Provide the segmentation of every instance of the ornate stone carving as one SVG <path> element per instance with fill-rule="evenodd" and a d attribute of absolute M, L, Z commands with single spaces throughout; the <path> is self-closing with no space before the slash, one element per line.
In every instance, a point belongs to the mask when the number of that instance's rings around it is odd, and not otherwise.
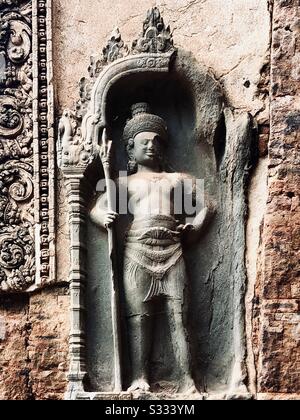
<path fill-rule="evenodd" d="M 181 190 L 185 182 L 190 182 L 196 185 L 196 180 L 187 173 L 167 173 L 164 152 L 169 137 L 166 122 L 160 117 L 152 113 L 147 103 L 138 103 L 132 106 L 132 118 L 127 121 L 123 134 L 131 166 L 127 177 L 118 179 L 120 186 L 126 183 L 126 189 L 131 206 L 132 224 L 129 225 L 125 240 L 123 283 L 130 358 L 132 367 L 130 392 L 138 391 L 147 392 L 150 388 L 149 368 L 153 346 L 153 328 L 158 328 L 154 321 L 154 314 L 164 306 L 171 332 L 169 339 L 172 343 L 172 351 L 176 356 L 176 360 L 182 371 L 182 377 L 178 386 L 179 392 L 196 391 L 191 371 L 190 352 L 183 319 L 184 290 L 187 286 L 187 276 L 183 257 L 182 240 L 190 235 L 197 237 L 212 215 L 212 206 L 208 203 L 197 212 L 192 223 L 185 223 L 185 215 L 181 213 L 181 222 L 175 219 L 176 191 Z M 110 230 L 116 225 L 117 215 L 108 203 L 113 203 L 113 197 L 109 197 L 109 176 L 106 176 L 107 188 L 105 196 L 101 195 L 91 211 L 92 220 L 97 224 Z M 111 164 L 110 158 L 111 140 L 107 145 L 107 152 L 99 154 L 104 167 Z M 121 332 L 114 330 L 115 335 Z M 180 207 L 183 207 L 180 199 Z"/>
<path fill-rule="evenodd" d="M 1 274 L 0 291 L 23 291 L 36 284 L 49 280 L 49 232 L 52 222 L 49 217 L 49 156 L 48 133 L 49 124 L 47 102 L 49 98 L 47 74 L 46 0 L 38 1 L 35 7 L 30 0 L 1 0 L 0 25 L 0 183 L 0 260 Z M 38 232 L 40 236 L 40 243 L 34 245 L 34 238 Z M 39 68 L 34 68 L 33 57 L 39 62 Z M 37 28 L 32 34 L 32 27 Z"/>
<path fill-rule="evenodd" d="M 58 163 L 63 173 L 69 205 L 70 237 L 70 273 L 71 317 L 69 386 L 66 398 L 92 398 L 90 391 L 102 390 L 102 379 L 104 389 L 117 395 L 122 389 L 148 391 L 149 385 L 145 380 L 146 366 L 150 360 L 147 333 L 137 341 L 132 338 L 138 336 L 143 328 L 136 327 L 137 333 L 132 335 L 130 355 L 135 365 L 133 378 L 121 370 L 121 354 L 118 306 L 118 271 L 116 267 L 119 256 L 116 249 L 125 238 L 108 228 L 108 258 L 104 261 L 102 246 L 105 238 L 88 223 L 87 215 L 93 194 L 89 189 L 96 181 L 95 176 L 101 159 L 105 181 L 110 177 L 110 142 L 99 145 L 107 132 L 111 131 L 118 155 L 115 164 L 124 167 L 122 152 L 119 147 L 120 133 L 126 123 L 124 109 L 129 107 L 128 96 L 148 95 L 158 109 L 165 104 L 166 121 L 171 122 L 172 144 L 177 149 L 168 155 L 182 161 L 199 177 L 208 176 L 210 184 L 210 192 L 217 195 L 224 207 L 218 211 L 213 232 L 207 232 L 208 240 L 203 240 L 193 263 L 193 284 L 196 288 L 191 316 L 201 327 L 192 338 L 198 350 L 201 345 L 201 356 L 196 360 L 198 377 L 193 377 L 198 387 L 206 388 L 205 382 L 212 372 L 213 381 L 220 378 L 229 384 L 230 393 L 245 393 L 244 341 L 242 301 L 245 278 L 244 251 L 245 183 L 244 178 L 250 159 L 251 144 L 250 121 L 245 118 L 245 124 L 235 126 L 235 116 L 231 120 L 224 110 L 224 96 L 221 88 L 209 71 L 195 62 L 189 53 L 174 48 L 170 28 L 165 26 L 158 9 L 149 10 L 140 38 L 134 41 L 130 50 L 125 47 L 118 32 L 113 35 L 101 56 L 92 57 L 89 69 L 90 78 L 80 80 L 80 99 L 75 109 L 64 111 L 59 126 Z M 182 257 L 180 230 L 190 233 L 188 224 L 178 225 L 176 219 L 168 220 L 162 218 L 157 221 L 147 220 L 146 225 L 135 226 L 125 242 L 125 260 L 123 276 L 128 283 L 121 290 L 123 302 L 131 299 L 133 311 L 137 301 L 144 303 L 163 295 L 182 291 L 182 265 L 173 277 L 180 281 L 174 285 L 168 274 Z M 177 342 L 175 333 L 171 339 L 173 348 L 181 346 L 176 359 L 184 370 L 179 389 L 183 391 L 193 385 L 189 371 L 188 348 L 182 325 L 182 295 L 173 309 L 177 324 L 172 326 L 180 338 Z M 127 312 L 129 329 L 134 330 L 130 323 L 147 321 L 149 312 L 139 309 L 131 314 Z M 126 143 L 129 160 L 128 171 L 137 171 L 136 157 L 130 149 L 134 140 L 129 134 Z M 139 295 L 135 289 L 129 292 L 130 286 L 144 277 L 147 271 L 149 281 Z M 154 133 L 164 135 L 148 121 L 156 118 L 148 115 L 142 126 L 154 136 L 153 142 L 158 141 Z M 219 353 L 223 336 L 221 320 L 226 309 L 226 355 Z M 171 171 L 154 170 L 153 181 L 157 182 Z M 116 215 L 110 211 L 101 225 L 109 228 Z M 107 318 L 98 324 L 95 313 L 103 310 Z M 152 373 L 166 361 L 161 359 L 154 361 Z M 237 176 L 239 184 L 228 170 L 228 161 L 233 163 L 233 171 Z M 158 328 L 163 344 L 169 345 L 162 336 L 167 330 Z M 197 152 L 207 168 L 199 168 L 198 159 Z M 202 223 L 212 212 L 206 206 Z M 89 391 L 85 387 L 87 370 L 89 374 Z M 93 303 L 93 309 L 83 307 L 85 302 Z M 233 205 L 233 186 L 238 203 Z M 221 309 L 213 302 L 222 300 Z M 133 278 L 139 269 L 142 273 L 137 278 Z M 132 192 L 146 190 L 132 187 Z M 107 192 L 111 189 L 110 183 L 106 182 Z M 148 158 L 154 155 L 152 146 Z M 165 350 L 161 348 L 156 349 L 159 354 Z M 112 208 L 107 198 L 107 209 Z M 214 365 L 214 356 L 220 364 Z M 136 102 L 146 100 L 140 96 Z M 95 218 L 104 214 L 100 210 Z M 99 350 L 103 343 L 103 354 Z M 135 348 L 137 342 L 142 348 Z"/>
<path fill-rule="evenodd" d="M 21 0 L 0 0 L 0 6 L 2 6 L 9 5 L 7 6 L 16 5 L 16 6 L 19 5 L 21 2 Z"/>
<path fill-rule="evenodd" d="M 65 111 L 63 117 L 64 121 L 68 113 L 71 119 L 77 118 L 78 122 L 78 125 L 80 125 L 87 111 L 88 105 L 91 99 L 91 94 L 94 83 L 101 72 L 106 65 L 129 54 L 128 46 L 126 46 L 121 38 L 121 35 L 117 27 L 112 33 L 110 38 L 107 42 L 107 44 L 102 51 L 102 55 L 95 55 L 90 57 L 90 64 L 88 68 L 89 78 L 83 77 L 79 83 L 79 88 L 80 98 L 76 105 L 76 109 L 73 111 Z"/>
<path fill-rule="evenodd" d="M 95 140 L 95 133 L 105 126 L 103 107 L 104 96 L 91 96 L 100 73 L 108 66 L 107 73 L 107 78 L 112 78 L 116 75 L 125 73 L 127 68 L 136 67 L 136 71 L 148 71 L 149 69 L 163 72 L 168 70 L 171 58 L 175 51 L 169 27 L 166 28 L 158 10 L 155 8 L 148 12 L 148 17 L 145 22 L 143 36 L 139 42 L 135 41 L 131 50 L 123 42 L 118 28 L 113 32 L 101 56 L 92 56 L 88 70 L 90 78 L 82 78 L 79 83 L 80 97 L 74 110 L 65 110 L 59 124 L 58 156 L 59 166 L 71 167 L 76 166 L 86 166 L 97 156 L 98 150 Z M 144 40 L 144 36 L 149 44 L 140 55 L 135 43 L 140 45 Z"/>
<path fill-rule="evenodd" d="M 164 58 L 158 57 L 160 58 L 156 58 L 150 57 L 152 58 L 141 58 L 137 60 L 137 64 L 142 68 L 150 68 L 162 67 L 167 65 L 169 60 Z"/>
<path fill-rule="evenodd" d="M 124 44 L 118 30 L 114 31 L 101 55 L 91 57 L 89 69 L 89 78 L 82 78 L 80 82 L 80 99 L 77 103 L 75 109 L 64 111 L 59 124 L 58 143 L 58 164 L 64 173 L 70 208 L 71 253 L 71 261 L 84 261 L 81 256 L 85 246 L 81 238 L 85 237 L 84 209 L 82 205 L 87 188 L 82 186 L 85 170 L 94 159 L 99 156 L 99 146 L 98 141 L 103 128 L 106 124 L 106 101 L 107 93 L 115 81 L 126 75 L 129 72 L 144 72 L 153 71 L 165 73 L 169 72 L 169 64 L 175 48 L 171 47 L 172 43 L 168 28 L 164 27 L 163 21 L 154 9 L 148 16 L 149 28 L 144 27 L 143 37 L 151 44 L 146 52 L 139 53 L 135 47 L 131 50 Z M 67 398 L 76 398 L 78 392 L 83 390 L 83 380 L 86 374 L 85 357 L 85 345 L 82 314 L 78 305 L 83 299 L 85 276 L 84 268 L 76 263 L 72 268 L 70 276 L 71 290 L 71 309 L 72 317 L 77 323 L 73 325 L 70 343 L 71 362 L 69 377 L 70 383 Z M 78 214 L 78 209 L 73 203 L 81 203 L 80 220 L 74 218 L 74 211 Z M 121 389 L 120 376 L 116 374 L 115 389 Z"/>
<path fill-rule="evenodd" d="M 31 49 L 31 17 L 29 13 L 30 2 L 4 1 L 2 5 L 2 10 L 0 16 L 0 50 L 5 66 L 0 83 L 0 180 L 1 186 L 0 205 L 1 209 L 0 218 L 0 254 L 1 278 L 0 291 L 23 290 L 34 283 L 35 273 L 34 248 L 33 241 L 34 227 L 32 195 L 33 191 L 32 144 L 33 138 L 32 107 L 32 62 L 30 53 Z"/>
<path fill-rule="evenodd" d="M 111 37 L 108 41 L 107 45 L 103 50 L 103 58 L 105 63 L 110 63 L 116 60 L 117 59 L 122 58 L 129 53 L 129 51 L 128 46 L 126 46 L 121 38 L 121 35 L 118 28 L 116 28 L 111 35 Z"/>
<path fill-rule="evenodd" d="M 136 67 L 142 71 L 146 71 L 149 69 L 156 69 L 159 71 L 166 71 L 169 65 L 172 54 L 176 51 L 169 26 L 166 27 L 157 7 L 149 10 L 146 19 L 143 24 L 143 31 L 140 37 L 133 42 L 131 48 L 125 45 L 118 28 L 113 31 L 110 38 L 102 51 L 102 55 L 96 55 L 91 57 L 88 70 L 90 78 L 81 78 L 79 85 L 80 93 L 80 98 L 74 110 L 65 110 L 60 123 L 58 150 L 60 164 L 67 166 L 77 165 L 87 165 L 92 161 L 97 153 L 97 149 L 93 143 L 94 131 L 99 129 L 104 126 L 103 121 L 103 110 L 98 110 L 95 112 L 90 108 L 100 107 L 99 100 L 96 105 L 97 98 L 92 98 L 92 92 L 97 79 L 106 66 L 116 64 L 127 56 L 129 59 L 127 66 L 130 67 L 130 60 L 134 62 Z M 64 152 L 60 152 L 63 147 Z"/>
<path fill-rule="evenodd" d="M 158 8 L 154 7 L 148 11 L 147 16 L 144 22 L 143 27 L 143 31 L 140 37 L 133 42 L 132 47 L 132 53 L 136 54 L 148 52 L 149 53 L 165 53 L 174 50 L 172 35 L 169 26 L 165 26 L 163 19 Z"/>

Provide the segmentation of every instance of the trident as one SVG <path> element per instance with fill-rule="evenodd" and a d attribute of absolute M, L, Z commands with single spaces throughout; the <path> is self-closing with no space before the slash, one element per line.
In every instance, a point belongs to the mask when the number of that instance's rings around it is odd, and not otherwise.
<path fill-rule="evenodd" d="M 110 267 L 111 291 L 111 304 L 112 326 L 113 339 L 114 361 L 114 392 L 118 393 L 122 391 L 121 368 L 121 343 L 120 330 L 119 307 L 119 289 L 117 271 L 118 271 L 117 262 L 115 231 L 113 225 L 107 226 L 108 236 L 109 255 Z M 104 128 L 102 135 L 102 142 L 99 148 L 99 154 L 103 167 L 106 185 L 107 203 L 109 211 L 113 211 L 113 197 L 112 195 L 110 169 L 111 159 L 112 141 L 107 138 L 106 128 Z"/>

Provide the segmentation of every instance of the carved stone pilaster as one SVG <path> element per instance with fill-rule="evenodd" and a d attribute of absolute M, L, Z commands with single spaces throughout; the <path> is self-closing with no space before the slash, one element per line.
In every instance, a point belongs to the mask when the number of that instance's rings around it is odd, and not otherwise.
<path fill-rule="evenodd" d="M 78 174 L 74 173 L 65 175 L 65 184 L 69 208 L 70 238 L 70 271 L 69 275 L 71 304 L 70 305 L 71 324 L 70 339 L 70 367 L 68 376 L 69 384 L 66 397 L 68 399 L 72 399 L 76 398 L 76 393 L 84 390 L 83 383 L 86 376 L 85 349 L 85 336 L 84 319 L 85 315 L 84 298 L 86 275 L 85 263 L 86 259 L 85 231 L 86 223 L 86 203 L 85 196 L 86 188 L 83 188 L 84 180 L 82 174 Z"/>

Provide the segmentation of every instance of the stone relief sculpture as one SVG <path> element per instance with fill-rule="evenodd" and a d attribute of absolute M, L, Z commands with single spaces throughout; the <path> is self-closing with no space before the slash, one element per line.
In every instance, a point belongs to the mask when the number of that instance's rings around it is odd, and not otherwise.
<path fill-rule="evenodd" d="M 129 399 L 136 392 L 143 394 L 162 392 L 169 398 L 183 392 L 199 391 L 203 395 L 209 392 L 224 392 L 228 398 L 232 395 L 248 396 L 245 362 L 244 311 L 243 299 L 245 286 L 245 219 L 247 210 L 245 193 L 253 152 L 253 133 L 250 115 L 238 113 L 227 105 L 221 88 L 209 70 L 196 63 L 191 54 L 174 47 L 170 28 L 166 27 L 158 9 L 148 11 L 141 35 L 129 46 L 125 45 L 118 30 L 114 31 L 101 56 L 92 57 L 88 77 L 80 80 L 80 99 L 73 110 L 65 110 L 60 122 L 57 152 L 59 166 L 62 170 L 69 204 L 71 321 L 69 386 L 66 399 L 106 398 L 124 391 Z M 183 196 L 178 192 L 185 182 L 191 182 L 190 197 L 197 189 L 196 178 L 205 180 L 209 200 L 203 200 L 188 224 L 184 212 L 176 210 L 176 204 L 183 204 Z M 106 194 L 96 192 L 99 181 L 106 185 Z M 191 288 L 190 300 L 186 298 L 187 285 Z M 118 200 L 114 193 L 126 196 L 125 200 Z M 130 216 L 129 225 L 123 216 L 128 211 Z M 96 225 L 107 228 L 107 234 Z M 116 189 L 109 178 L 116 180 Z M 193 242 L 195 247 L 187 248 Z"/>
<path fill-rule="evenodd" d="M 132 117 L 126 124 L 123 137 L 125 142 L 129 159 L 129 177 L 117 180 L 120 189 L 126 188 L 131 206 L 133 220 L 126 237 L 124 253 L 124 273 L 123 277 L 125 296 L 126 317 L 132 368 L 132 383 L 128 391 L 150 391 L 148 371 L 153 339 L 153 314 L 156 309 L 158 299 L 162 300 L 167 309 L 170 325 L 172 345 L 182 371 L 182 381 L 178 391 L 195 390 L 191 372 L 190 354 L 186 331 L 183 319 L 184 295 L 187 279 L 181 242 L 181 237 L 192 230 L 194 235 L 199 233 L 211 215 L 212 209 L 208 203 L 195 217 L 193 223 L 181 224 L 174 213 L 174 197 L 176 189 L 183 196 L 184 182 L 189 179 L 195 187 L 196 180 L 187 174 L 166 172 L 164 162 L 164 149 L 168 140 L 168 135 L 165 121 L 157 115 L 153 115 L 146 103 L 138 103 L 132 106 Z M 108 227 L 116 221 L 117 213 L 107 208 L 107 197 L 100 196 L 91 213 L 92 220 L 104 227 Z M 101 150 L 102 160 L 110 157 Z"/>
<path fill-rule="evenodd" d="M 53 227 L 53 181 L 49 176 L 49 168 L 53 168 L 53 137 L 50 132 L 53 122 L 51 94 L 47 77 L 51 74 L 51 64 L 47 65 L 48 51 L 48 40 L 46 32 L 51 22 L 46 10 L 46 0 L 34 5 L 28 0 L 19 0 L 11 1 L 5 0 L 0 2 L 0 292 L 21 292 L 48 282 L 54 276 Z M 40 240 L 35 244 L 35 238 L 38 233 Z"/>

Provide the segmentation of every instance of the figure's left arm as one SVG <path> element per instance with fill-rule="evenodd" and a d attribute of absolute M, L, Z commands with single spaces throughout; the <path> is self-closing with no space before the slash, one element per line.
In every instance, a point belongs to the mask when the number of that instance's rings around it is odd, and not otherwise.
<path fill-rule="evenodd" d="M 187 179 L 192 188 L 189 193 L 193 208 L 195 209 L 195 213 L 192 215 L 185 215 L 192 219 L 191 222 L 186 223 L 185 225 L 181 225 L 181 231 L 188 233 L 188 236 L 192 236 L 196 241 L 199 238 L 204 228 L 208 225 L 216 211 L 215 205 L 213 202 L 204 191 L 204 189 L 199 187 L 195 178 L 189 175 L 185 174 L 183 176 L 183 182 Z"/>
<path fill-rule="evenodd" d="M 200 233 L 202 230 L 210 221 L 215 212 L 215 208 L 206 196 L 205 201 L 205 207 L 200 211 L 196 215 L 192 224 L 192 226 L 193 230 Z"/>

